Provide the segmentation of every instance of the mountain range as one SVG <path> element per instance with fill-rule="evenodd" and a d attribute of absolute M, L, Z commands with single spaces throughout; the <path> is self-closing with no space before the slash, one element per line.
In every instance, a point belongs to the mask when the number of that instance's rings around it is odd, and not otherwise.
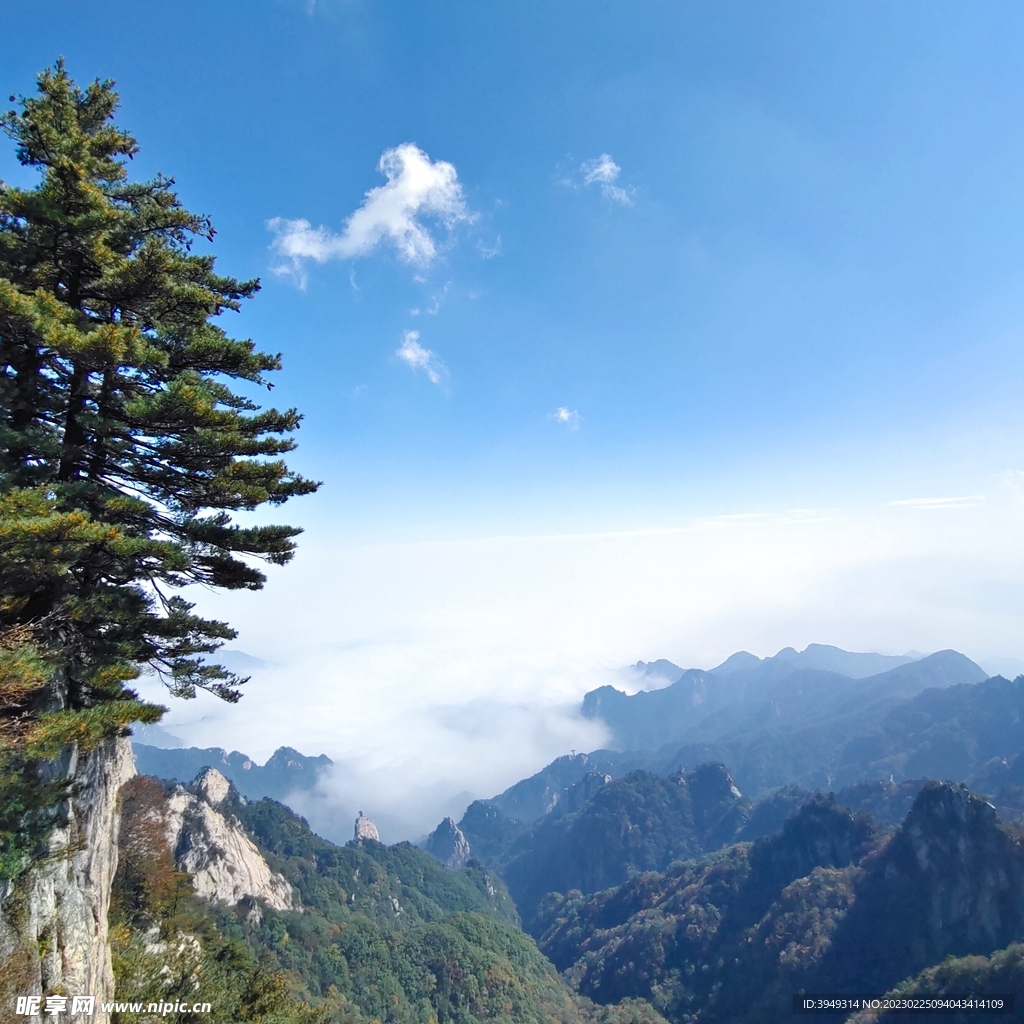
<path fill-rule="evenodd" d="M 128 823 L 153 821 L 153 800 L 181 815 L 173 854 L 218 934 L 236 937 L 265 968 L 292 979 L 292 990 L 324 1020 L 473 1024 L 490 1019 L 614 1024 L 771 1023 L 791 1014 L 793 993 L 802 991 L 1011 992 L 1024 976 L 1024 733 L 1024 679 L 993 678 L 957 651 L 893 658 L 816 646 L 763 659 L 741 652 L 713 670 L 682 670 L 663 660 L 633 667 L 658 688 L 630 694 L 606 686 L 585 695 L 581 713 L 604 720 L 617 748 L 563 756 L 489 800 L 472 801 L 459 821 L 446 816 L 423 845 L 383 846 L 364 818 L 355 840 L 343 848 L 313 834 L 304 820 L 262 793 L 309 790 L 329 761 L 282 748 L 262 767 L 237 752 L 141 749 L 140 767 L 180 779 L 201 761 L 217 761 L 188 784 L 136 782 L 152 803 L 141 815 L 126 801 Z M 230 868 L 217 861 L 233 849 L 247 863 Z"/>
<path fill-rule="evenodd" d="M 1024 936 L 1024 856 L 1019 832 L 1002 825 L 990 805 L 959 785 L 930 782 L 923 787 L 902 824 L 893 832 L 880 831 L 867 814 L 854 815 L 832 798 L 817 798 L 804 805 L 777 833 L 754 842 L 731 845 L 710 856 L 673 865 L 663 873 L 639 873 L 625 883 L 587 896 L 578 890 L 546 898 L 537 921 L 541 947 L 580 993 L 611 1001 L 629 997 L 647 999 L 670 1020 L 722 1024 L 734 1021 L 769 1024 L 790 1017 L 794 992 L 885 993 L 900 984 L 937 995 L 950 986 L 923 986 L 920 979 L 939 964 L 968 991 L 1013 992 L 1005 983 L 1020 962 L 1019 940 Z M 975 988 L 982 976 L 992 988 Z"/>
<path fill-rule="evenodd" d="M 761 660 L 744 652 L 734 655 L 715 670 L 683 670 L 670 685 L 629 695 L 608 685 L 586 693 L 581 710 L 582 717 L 602 720 L 610 731 L 615 749 L 670 752 L 664 748 L 726 740 L 769 729 L 774 731 L 854 715 L 853 725 L 928 688 L 978 682 L 988 677 L 984 670 L 956 651 L 945 651 L 915 660 L 851 653 L 818 645 L 799 653 L 786 649 L 774 657 Z"/>
<path fill-rule="evenodd" d="M 251 799 L 266 797 L 282 800 L 297 791 L 314 789 L 320 771 L 334 763 L 327 755 L 307 756 L 289 747 L 279 747 L 262 766 L 246 755 L 237 751 L 228 752 L 222 748 L 165 748 L 134 742 L 133 749 L 139 773 L 182 783 L 192 780 L 206 767 L 214 767 L 237 787 L 240 794 Z"/>
<path fill-rule="evenodd" d="M 197 992 L 212 1005 L 207 1018 L 217 1024 L 372 1024 L 483 1024 L 492 1020 L 535 1024 L 667 1024 L 647 1002 L 630 998 L 614 1006 L 596 1003 L 574 991 L 518 925 L 518 914 L 502 882 L 476 862 L 449 870 L 428 853 L 404 842 L 389 847 L 372 838 L 373 824 L 361 817 L 359 837 L 341 847 L 314 834 L 304 820 L 268 797 L 248 802 L 216 768 L 206 768 L 186 786 L 137 775 L 123 787 L 118 865 L 110 911 L 117 993 L 124 1002 L 117 1024 L 150 1024 L 145 1008 L 157 989 L 166 1004 L 193 1001 Z"/>
<path fill-rule="evenodd" d="M 615 748 L 563 756 L 486 802 L 507 818 L 530 825 L 548 813 L 583 776 L 592 772 L 618 778 L 639 768 L 664 776 L 711 761 L 728 764 L 739 789 L 756 801 L 783 787 L 797 785 L 809 790 L 843 788 L 862 780 L 929 777 L 967 781 L 993 758 L 1011 758 L 1024 749 L 1020 684 L 996 677 L 988 681 L 983 669 L 955 650 L 924 656 L 894 656 L 849 652 L 826 645 L 811 645 L 801 652 L 788 648 L 764 660 L 740 651 L 712 670 L 680 669 L 667 660 L 637 663 L 635 670 L 665 686 L 632 694 L 607 686 L 586 693 L 579 712 L 606 724 Z M 313 757 L 283 746 L 262 766 L 243 753 L 215 748 L 164 748 L 136 741 L 133 747 L 141 772 L 184 783 L 205 766 L 216 766 L 246 797 L 282 799 L 315 789 L 319 774 L 333 763 L 324 755 Z"/>

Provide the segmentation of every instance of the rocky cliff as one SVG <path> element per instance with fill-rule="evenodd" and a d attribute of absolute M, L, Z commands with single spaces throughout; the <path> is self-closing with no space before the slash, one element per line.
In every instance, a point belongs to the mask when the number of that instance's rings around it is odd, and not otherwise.
<path fill-rule="evenodd" d="M 450 870 L 458 870 L 467 864 L 471 856 L 470 844 L 463 832 L 451 817 L 446 817 L 430 835 L 423 847 Z"/>
<path fill-rule="evenodd" d="M 107 920 L 112 881 L 117 867 L 117 839 L 120 822 L 118 794 L 122 784 L 136 773 L 129 741 L 121 738 L 105 741 L 81 758 L 73 749 L 67 759 L 66 770 L 76 783 L 72 797 L 67 806 L 63 825 L 53 832 L 45 856 L 14 884 L 0 891 L 0 989 L 4 1002 L 19 995 L 44 995 L 52 993 L 96 996 L 95 1014 L 64 1014 L 60 1019 L 78 1024 L 109 1024 L 99 1005 L 113 997 L 114 982 L 108 941 Z"/>
<path fill-rule="evenodd" d="M 196 894 L 213 902 L 234 906 L 246 898 L 259 900 L 276 910 L 291 910 L 294 905 L 292 888 L 283 877 L 273 872 L 236 817 L 219 810 L 231 794 L 231 784 L 218 770 L 207 767 L 188 788 L 177 786 L 167 801 L 167 837 L 178 869 L 190 874 Z"/>
<path fill-rule="evenodd" d="M 296 909 L 292 886 L 280 875 L 273 872 L 234 812 L 243 800 L 228 780 L 217 769 L 205 768 L 188 787 L 179 785 L 168 790 L 156 780 L 141 775 L 125 788 L 126 815 L 121 843 L 127 846 L 163 841 L 173 857 L 175 868 L 188 874 L 197 895 L 211 902 L 234 907 L 247 900 L 251 907 L 250 914 L 258 919 L 262 914 L 259 904 L 281 911 Z"/>
<path fill-rule="evenodd" d="M 905 821 L 881 855 L 871 865 L 823 968 L 824 981 L 846 982 L 852 962 L 857 964 L 858 982 L 873 990 L 883 991 L 891 984 L 949 956 L 986 955 L 1024 937 L 1024 851 L 1019 834 L 1001 825 L 993 806 L 961 786 L 931 782 L 922 789 Z"/>

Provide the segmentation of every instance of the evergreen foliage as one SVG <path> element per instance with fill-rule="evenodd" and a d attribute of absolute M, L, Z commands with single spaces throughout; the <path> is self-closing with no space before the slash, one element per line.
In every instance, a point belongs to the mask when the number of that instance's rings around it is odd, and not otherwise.
<path fill-rule="evenodd" d="M 512 843 L 498 865 L 532 934 L 536 910 L 546 893 L 578 889 L 588 894 L 624 882 L 634 873 L 665 869 L 675 861 L 696 858 L 734 840 L 750 814 L 751 802 L 739 793 L 724 765 L 708 764 L 664 779 L 639 769 L 600 788 L 581 810 L 563 816 L 558 807 Z"/>
<path fill-rule="evenodd" d="M 930 782 L 920 791 L 902 826 L 891 835 L 875 829 L 865 814 L 852 814 L 830 797 L 818 797 L 801 808 L 776 835 L 726 848 L 706 858 L 672 866 L 667 872 L 639 874 L 621 886 L 588 896 L 578 891 L 548 895 L 539 914 L 541 948 L 581 992 L 601 1002 L 636 996 L 648 1000 L 670 1020 L 723 1024 L 739 1020 L 769 1024 L 789 1015 L 793 993 L 885 991 L 1011 993 L 1020 974 L 1020 951 L 994 952 L 1024 938 L 1024 844 L 1018 829 L 1000 822 L 991 806 L 959 786 Z"/>
<path fill-rule="evenodd" d="M 418 922 L 438 921 L 449 914 L 466 910 L 518 925 L 518 914 L 501 881 L 475 861 L 460 871 L 450 872 L 431 855 L 405 841 L 390 847 L 370 840 L 339 847 L 313 833 L 306 822 L 280 803 L 265 799 L 245 804 L 234 802 L 221 805 L 221 809 L 236 815 L 265 854 L 268 863 L 294 886 L 306 908 L 312 908 L 329 920 L 344 918 L 353 910 L 390 929 L 401 929 Z"/>
<path fill-rule="evenodd" d="M 293 410 L 262 409 L 245 394 L 266 385 L 281 359 L 227 333 L 214 321 L 257 292 L 259 284 L 217 274 L 213 256 L 192 250 L 214 238 L 209 220 L 185 210 L 167 177 L 132 182 L 126 170 L 138 143 L 112 121 L 119 100 L 110 81 L 77 87 L 60 61 L 38 78 L 38 92 L 0 118 L 22 164 L 40 174 L 35 188 L 0 185 L 0 635 L 7 636 L 0 686 L 0 874 L 11 875 L 45 835 L 53 817 L 25 813 L 25 786 L 34 787 L 34 806 L 55 809 L 67 785 L 43 764 L 73 742 L 82 752 L 135 721 L 156 721 L 162 709 L 140 703 L 128 684 L 147 668 L 157 671 L 172 695 L 191 698 L 201 688 L 234 702 L 241 679 L 205 659 L 234 634 L 228 624 L 200 617 L 176 590 L 193 583 L 228 589 L 259 589 L 265 578 L 253 561 L 288 562 L 298 530 L 287 526 L 241 526 L 232 515 L 313 491 L 317 485 L 291 472 L 283 461 L 301 417 Z"/>
<path fill-rule="evenodd" d="M 970 993 L 1009 994 L 1016 995 L 1013 1020 L 1019 1021 L 1024 1013 L 1020 1003 L 1021 995 L 1024 991 L 1024 945 L 1015 943 L 988 956 L 970 956 L 959 958 L 949 958 L 895 987 L 890 994 L 903 997 L 959 995 Z M 967 1024 L 978 1019 L 978 1013 L 945 1013 L 940 1014 L 918 1013 L 913 1019 L 920 1024 Z M 866 1011 L 852 1016 L 847 1024 L 873 1024 L 884 1017 L 873 1011 Z"/>

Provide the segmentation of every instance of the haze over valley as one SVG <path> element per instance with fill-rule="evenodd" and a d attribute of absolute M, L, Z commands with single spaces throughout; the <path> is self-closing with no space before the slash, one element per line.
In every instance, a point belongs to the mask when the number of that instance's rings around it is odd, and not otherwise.
<path fill-rule="evenodd" d="M 597 737 L 598 743 L 569 752 L 555 748 L 548 765 L 535 759 L 492 802 L 512 818 L 533 821 L 549 811 L 582 776 L 595 771 L 617 778 L 639 768 L 664 776 L 711 762 L 724 763 L 747 796 L 763 800 L 786 786 L 828 790 L 879 779 L 948 778 L 966 782 L 994 760 L 1012 758 L 1024 743 L 1024 732 L 1013 720 L 1024 703 L 1024 675 L 1013 682 L 994 676 L 955 650 L 898 656 L 847 652 L 826 645 L 810 645 L 801 653 L 789 647 L 764 660 L 740 651 L 709 671 L 681 668 L 664 659 L 619 671 L 618 688 L 610 682 L 587 693 L 580 704 L 563 706 L 559 713 L 580 738 Z M 142 772 L 186 783 L 205 766 L 214 765 L 237 784 L 244 796 L 280 799 L 307 817 L 319 833 L 342 842 L 358 809 L 370 808 L 384 841 L 421 840 L 443 816 L 459 821 L 470 802 L 496 793 L 478 788 L 449 791 L 398 777 L 391 792 L 374 793 L 352 763 L 283 746 L 262 766 L 249 753 L 188 745 L 162 727 L 137 729 L 136 752 Z M 524 722 L 512 718 L 491 728 L 489 735 L 515 739 Z M 465 778 L 475 780 L 515 765 L 517 758 L 499 759 Z M 508 713 L 496 701 L 483 710 L 494 717 Z M 537 748 L 516 753 L 541 758 L 543 751 Z M 518 803 L 520 792 L 533 792 L 525 804 Z"/>

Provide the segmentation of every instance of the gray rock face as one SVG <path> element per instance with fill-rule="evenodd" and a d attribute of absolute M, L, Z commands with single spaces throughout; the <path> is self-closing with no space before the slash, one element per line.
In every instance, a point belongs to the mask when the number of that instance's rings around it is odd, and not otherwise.
<path fill-rule="evenodd" d="M 230 783 L 218 770 L 207 767 L 188 788 L 177 786 L 168 798 L 164 818 L 168 843 L 178 868 L 191 876 L 196 894 L 213 902 L 235 907 L 244 900 L 258 900 L 275 910 L 291 910 L 295 904 L 292 887 L 282 876 L 273 872 L 238 820 L 217 810 L 230 793 Z"/>
<path fill-rule="evenodd" d="M 558 811 L 562 814 L 570 814 L 582 809 L 599 790 L 612 781 L 612 777 L 608 774 L 590 771 L 586 773 L 578 782 L 567 788 L 557 806 Z"/>
<path fill-rule="evenodd" d="M 47 857 L 18 880 L 14 886 L 0 891 L 0 990 L 12 989 L 11 995 L 95 995 L 95 1013 L 63 1014 L 60 1019 L 75 1024 L 108 1024 L 110 1018 L 99 1006 L 114 997 L 114 983 L 108 939 L 107 920 L 112 882 L 117 866 L 117 837 L 120 824 L 118 790 L 136 772 L 129 741 L 115 738 L 102 743 L 81 758 L 71 753 L 67 772 L 80 784 L 67 809 L 67 825 L 53 831 Z"/>
<path fill-rule="evenodd" d="M 354 830 L 354 840 L 357 842 L 364 840 L 369 840 L 380 842 L 379 833 L 374 823 L 360 811 L 355 823 Z"/>
<path fill-rule="evenodd" d="M 465 866 L 471 856 L 470 844 L 463 832 L 451 817 L 446 817 L 427 839 L 424 848 L 450 870 L 457 870 Z"/>
<path fill-rule="evenodd" d="M 230 782 L 216 769 L 207 767 L 202 770 L 193 781 L 192 787 L 210 806 L 215 808 L 229 796 L 231 787 Z"/>

